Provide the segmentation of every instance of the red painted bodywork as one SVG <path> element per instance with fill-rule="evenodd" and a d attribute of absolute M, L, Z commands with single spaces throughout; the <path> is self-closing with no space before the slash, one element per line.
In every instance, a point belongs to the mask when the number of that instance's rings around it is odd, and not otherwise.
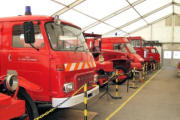
<path fill-rule="evenodd" d="M 130 62 L 131 60 L 130 69 L 131 69 L 135 68 L 134 67 L 139 70 L 142 70 L 143 65 L 142 67 L 142 65 L 144 61 L 142 57 L 135 53 L 132 53 L 128 47 L 127 48 L 127 44 L 130 42 L 125 38 L 119 37 L 109 37 L 105 38 L 102 38 L 102 49 L 106 49 L 113 50 L 115 51 L 114 52 L 121 54 L 119 53 L 123 54 L 120 56 L 127 56 L 129 60 Z M 127 50 L 122 52 L 119 48 L 118 50 L 114 50 L 114 49 L 114 45 L 121 45 L 124 44 L 126 49 Z"/>
<path fill-rule="evenodd" d="M 9 119 L 20 117 L 21 115 L 25 114 L 25 101 L 14 98 L 5 94 L 0 93 L 0 119 L 3 120 L 11 120 Z"/>
<path fill-rule="evenodd" d="M 140 56 L 144 58 L 144 61 L 149 63 L 153 61 L 159 63 L 160 63 L 160 55 L 157 50 L 156 47 L 150 46 L 144 46 L 144 41 L 146 40 L 143 40 L 143 38 L 139 36 L 135 36 L 137 37 L 130 37 L 126 38 L 132 43 L 133 41 L 136 42 L 134 41 L 141 43 L 137 46 L 133 46 L 136 51 L 136 53 L 140 55 Z M 145 54 L 146 49 L 148 51 L 146 55 Z M 154 54 L 152 51 L 152 50 L 156 51 Z"/>
<path fill-rule="evenodd" d="M 114 70 L 113 66 L 113 62 L 108 60 L 109 61 L 104 60 L 104 56 L 103 54 L 104 54 L 101 50 L 99 43 L 101 40 L 101 35 L 96 34 L 84 33 L 85 39 L 86 37 L 86 42 L 89 49 L 92 53 L 93 54 L 99 54 L 97 55 L 98 56 L 94 55 L 94 59 L 96 64 L 96 73 L 98 76 L 98 82 L 101 87 L 103 84 L 104 83 L 108 80 L 108 77 L 104 75 L 107 73 L 112 73 Z M 100 58 L 101 60 L 100 55 L 103 57 L 102 59 L 103 59 L 101 62 Z M 96 46 L 98 50 L 95 49 Z"/>
<path fill-rule="evenodd" d="M 20 76 L 18 76 L 18 82 L 19 80 L 18 87 L 18 88 L 17 88 L 15 93 L 12 95 L 11 96 L 4 93 L 0 93 L 0 114 L 1 118 L 0 120 L 7 120 L 15 118 L 20 117 L 24 114 L 25 114 L 25 101 L 18 98 L 16 92 L 17 94 L 19 90 L 19 87 L 23 88 L 27 90 L 37 92 L 41 92 L 42 90 L 39 86 L 29 81 L 28 81 L 24 78 Z M 4 77 L 7 75 L 2 75 L 0 78 L 0 85 L 3 85 L 4 81 Z"/>
<path fill-rule="evenodd" d="M 62 51 L 56 51 L 52 49 L 45 29 L 45 24 L 48 22 L 54 22 L 54 19 L 52 17 L 44 16 L 27 16 L 21 16 L 5 18 L 0 18 L 0 75 L 6 74 L 7 69 L 12 69 L 17 71 L 19 76 L 23 77 L 28 81 L 33 83 L 36 89 L 35 91 L 31 91 L 27 89 L 27 91 L 34 101 L 42 101 L 51 102 L 53 97 L 56 98 L 62 98 L 71 96 L 80 86 L 84 84 L 84 80 L 85 78 L 87 83 L 87 81 L 94 81 L 93 77 L 88 77 L 88 80 L 86 78 L 87 74 L 93 76 L 95 68 L 91 68 L 71 71 L 64 71 L 66 70 L 59 71 L 55 70 L 57 65 L 63 65 L 67 63 L 76 63 L 83 62 L 94 61 L 92 54 L 89 52 Z M 43 36 L 44 42 L 44 47 L 39 49 L 39 52 L 33 48 L 16 48 L 12 47 L 12 30 L 14 25 L 22 25 L 26 21 L 34 21 L 35 25 L 37 20 L 40 22 L 39 26 L 41 30 Z M 63 85 L 70 82 L 74 83 L 74 89 L 72 92 L 66 93 L 63 90 Z M 75 27 L 79 29 L 80 28 L 70 23 L 63 21 L 60 23 Z M 88 90 L 93 88 L 92 85 L 88 86 Z M 76 80 L 79 77 L 81 77 L 81 81 Z M 12 60 L 8 60 L 10 55 L 10 59 Z"/>

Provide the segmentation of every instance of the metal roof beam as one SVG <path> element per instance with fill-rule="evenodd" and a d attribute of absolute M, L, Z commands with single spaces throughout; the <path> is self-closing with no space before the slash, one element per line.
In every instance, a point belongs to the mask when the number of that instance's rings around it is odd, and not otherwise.
<path fill-rule="evenodd" d="M 50 0 L 61 5 L 66 6 L 64 8 L 54 13 L 52 16 L 59 15 L 60 15 L 69 10 L 76 6 L 85 1 L 86 0 L 77 0 L 69 5 L 67 6 L 64 4 L 55 0 Z"/>
<path fill-rule="evenodd" d="M 131 8 L 131 6 L 129 5 L 125 7 L 120 9 L 105 17 L 99 20 L 98 20 L 95 22 L 89 25 L 84 28 L 83 27 L 83 31 L 85 31 L 101 23 L 102 22 L 103 22 L 121 13 Z M 133 6 L 137 5 L 145 1 L 146 0 L 139 0 L 135 2 L 131 5 Z"/>
<path fill-rule="evenodd" d="M 109 24 L 102 21 L 100 21 L 96 18 L 88 15 L 80 11 L 75 9 L 72 7 L 71 9 L 75 11 L 88 17 L 97 21 L 99 21 L 99 23 L 103 23 L 114 28 L 115 29 L 117 28 Z M 64 4 L 55 0 L 52 0 L 52 1 L 62 5 L 66 7 L 62 9 L 60 11 L 53 14 L 52 16 L 58 15 L 62 14 L 67 11 L 67 8 L 69 10 L 67 7 L 69 7 Z M 122 32 L 127 33 L 126 31 L 121 30 Z M 84 31 L 83 28 L 82 31 Z M 79 4 L 80 4 L 80 3 L 79 2 Z M 74 7 L 75 7 L 75 6 L 74 5 Z"/>
<path fill-rule="evenodd" d="M 144 20 L 147 25 L 148 23 L 139 12 L 139 11 L 133 6 L 132 5 L 129 1 L 130 0 L 126 0 L 131 7 L 141 18 L 142 19 Z"/>
<path fill-rule="evenodd" d="M 144 26 L 133 31 L 128 34 L 124 35 L 126 36 L 130 34 L 132 34 L 138 31 L 151 25 L 163 20 L 173 15 L 174 14 L 170 14 L 157 20 L 148 24 L 149 25 Z"/>
<path fill-rule="evenodd" d="M 173 3 L 173 4 L 180 7 L 180 3 L 174 2 Z"/>
<path fill-rule="evenodd" d="M 143 16 L 133 20 L 125 24 L 118 27 L 116 27 L 118 28 L 104 34 L 102 35 L 106 35 L 121 29 L 127 26 L 140 20 L 143 18 L 144 18 L 153 14 L 168 7 L 172 5 L 172 3 L 168 3 L 170 4 L 167 4 L 163 6 L 148 13 L 144 15 Z"/>

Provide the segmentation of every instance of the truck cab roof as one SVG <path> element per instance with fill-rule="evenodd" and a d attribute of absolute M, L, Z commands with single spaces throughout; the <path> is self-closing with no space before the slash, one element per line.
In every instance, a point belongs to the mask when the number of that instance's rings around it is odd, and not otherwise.
<path fill-rule="evenodd" d="M 24 16 L 20 16 L 6 17 L 0 18 L 0 22 L 10 22 L 25 21 L 36 21 L 34 20 L 44 21 L 42 20 L 52 21 L 54 18 L 50 16 L 36 15 L 22 15 Z M 77 28 L 80 29 L 81 29 L 81 28 L 75 25 L 64 20 L 61 20 L 61 23 L 67 24 Z"/>
<path fill-rule="evenodd" d="M 126 38 L 122 37 L 105 37 L 107 38 L 102 38 L 102 43 L 129 43 L 129 42 Z"/>

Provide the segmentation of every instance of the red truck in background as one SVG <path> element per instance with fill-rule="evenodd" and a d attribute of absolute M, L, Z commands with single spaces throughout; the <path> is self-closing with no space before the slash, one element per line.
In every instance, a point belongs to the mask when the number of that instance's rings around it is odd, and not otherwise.
<path fill-rule="evenodd" d="M 102 51 L 101 50 L 101 36 L 100 34 L 88 33 L 84 33 L 84 36 L 86 40 L 87 45 L 90 51 L 90 53 L 91 51 L 95 60 L 96 66 L 96 74 L 97 74 L 96 78 L 97 83 L 101 86 L 105 85 L 104 84 L 112 74 L 114 72 L 113 63 L 112 61 L 105 61 L 103 55 Z"/>
<path fill-rule="evenodd" d="M 132 65 L 126 53 L 125 55 L 124 53 L 119 51 L 115 51 L 112 49 L 103 48 L 104 43 L 102 41 L 101 35 L 92 33 L 93 34 L 87 34 L 87 33 L 84 35 L 89 36 L 87 35 L 96 36 L 95 38 L 87 38 L 86 41 L 90 50 L 93 51 L 101 51 L 97 54 L 98 53 L 94 53 L 95 58 L 97 61 L 101 59 L 98 58 L 103 58 L 104 63 L 109 63 L 109 62 L 113 63 L 113 69 L 109 69 L 111 70 L 111 73 L 113 73 L 113 71 L 118 70 L 119 74 L 121 74 L 122 75 L 118 76 L 118 80 L 119 80 L 118 84 L 122 84 L 129 76 L 129 74 L 132 69 Z M 115 80 L 112 81 L 115 82 Z"/>
<path fill-rule="evenodd" d="M 140 56 L 139 56 L 131 45 L 129 41 L 125 38 L 121 37 L 109 37 L 105 38 L 102 38 L 102 48 L 104 49 L 108 49 L 121 52 L 127 56 L 131 63 L 130 68 L 131 69 L 133 69 L 135 66 L 136 70 L 142 71 L 143 66 L 144 62 L 144 59 Z"/>
<path fill-rule="evenodd" d="M 143 57 L 145 62 L 148 63 L 149 68 L 151 65 L 151 63 L 154 63 L 159 65 L 160 63 L 160 53 L 159 55 L 158 51 L 155 46 L 162 46 L 162 44 L 156 41 L 146 41 L 139 36 L 135 37 L 128 37 L 127 39 L 129 40 L 136 51 L 136 53 L 140 55 L 142 57 Z"/>
<path fill-rule="evenodd" d="M 26 103 L 28 105 L 30 116 L 28 117 L 32 120 L 38 116 L 37 108 L 35 103 L 40 104 L 48 104 L 53 107 L 64 108 L 71 107 L 78 104 L 83 102 L 84 93 L 81 90 L 76 96 L 71 97 L 74 92 L 86 83 L 88 84 L 88 99 L 93 97 L 99 93 L 99 86 L 93 87 L 94 81 L 95 73 L 94 73 L 96 65 L 93 57 L 91 53 L 88 48 L 80 28 L 77 26 L 65 21 L 58 19 L 58 17 L 40 16 L 27 15 L 23 16 L 18 16 L 14 17 L 0 18 L 0 76 L 5 75 L 7 70 L 16 70 L 19 76 L 20 76 L 28 81 L 28 84 L 17 94 L 24 93 L 24 99 L 27 99 Z M 33 91 L 27 89 L 28 87 L 32 89 L 36 86 L 29 84 L 31 83 L 39 87 L 40 89 Z M 60 106 L 57 106 L 69 97 L 72 99 L 70 99 Z"/>

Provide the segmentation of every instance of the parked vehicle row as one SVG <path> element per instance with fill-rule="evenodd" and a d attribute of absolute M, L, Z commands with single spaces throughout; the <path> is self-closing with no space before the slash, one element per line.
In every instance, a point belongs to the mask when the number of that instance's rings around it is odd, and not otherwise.
<path fill-rule="evenodd" d="M 18 16 L 14 17 L 0 18 L 0 77 L 1 75 L 0 84 L 0 116 L 4 115 L 3 120 L 20 117 L 22 119 L 28 119 L 32 120 L 38 116 L 37 104 L 50 104 L 52 107 L 63 108 L 71 107 L 83 102 L 84 95 L 82 89 L 77 95 L 73 96 L 71 95 L 78 90 L 86 83 L 88 84 L 88 90 L 87 95 L 88 99 L 92 98 L 99 93 L 99 86 L 93 86 L 96 84 L 103 86 L 105 82 L 109 82 L 109 78 L 117 71 L 119 72 L 118 80 L 117 84 L 121 84 L 126 81 L 127 78 L 131 76 L 132 69 L 135 67 L 138 71 L 142 71 L 144 60 L 133 48 L 127 38 L 119 37 L 102 38 L 102 36 L 97 34 L 82 33 L 80 28 L 77 26 L 68 22 L 60 20 L 58 17 L 40 16 L 33 16 L 28 8 L 25 16 Z M 7 74 L 9 71 L 13 72 L 12 76 L 9 78 Z M 70 97 L 72 98 L 67 101 L 65 100 Z M 60 105 L 58 104 L 64 102 L 64 104 Z M 6 110 L 8 106 L 9 111 Z M 114 79 L 113 82 L 117 83 Z"/>

